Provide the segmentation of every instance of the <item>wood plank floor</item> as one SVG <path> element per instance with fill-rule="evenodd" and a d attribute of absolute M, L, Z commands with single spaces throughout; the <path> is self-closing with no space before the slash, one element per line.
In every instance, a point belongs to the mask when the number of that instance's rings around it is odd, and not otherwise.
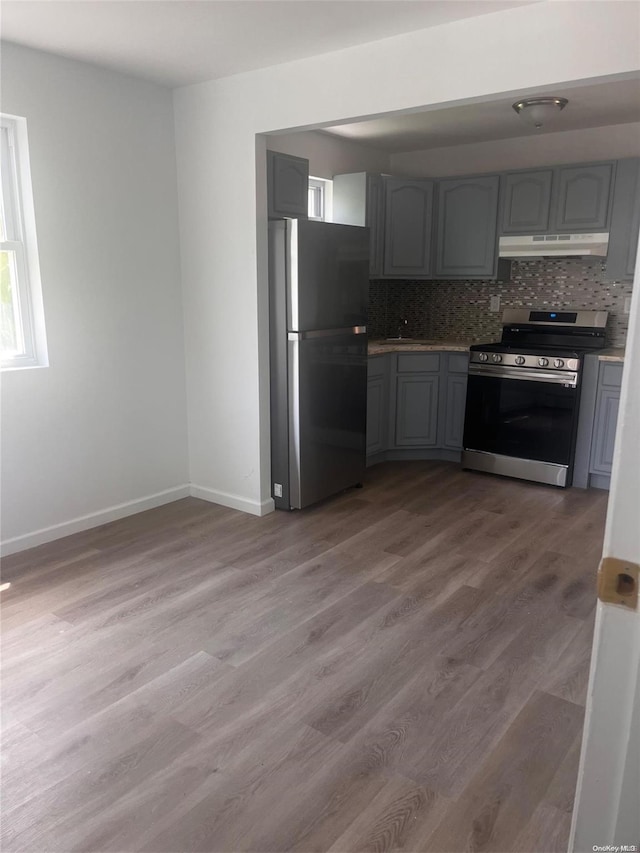
<path fill-rule="evenodd" d="M 467 472 L 444 462 L 385 463 L 370 470 L 363 490 L 352 490 L 309 510 L 256 518 L 190 498 L 5 559 L 2 578 L 12 586 L 3 593 L 3 851 L 392 851 L 557 851 L 566 850 L 577 768 L 607 493 L 561 490 Z"/>

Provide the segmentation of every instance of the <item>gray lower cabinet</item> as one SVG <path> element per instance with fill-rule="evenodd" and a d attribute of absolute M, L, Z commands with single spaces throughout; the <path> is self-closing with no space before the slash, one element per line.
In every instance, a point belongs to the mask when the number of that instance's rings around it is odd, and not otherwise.
<path fill-rule="evenodd" d="M 367 456 L 378 461 L 385 458 L 422 458 L 457 459 L 462 446 L 468 363 L 468 353 L 431 351 L 423 352 L 392 353 L 369 357 L 367 416 Z"/>
<path fill-rule="evenodd" d="M 509 172 L 502 176 L 501 199 L 501 233 L 506 235 L 515 234 L 531 235 L 548 232 L 549 227 L 553 169 L 541 169 L 528 171 Z"/>
<path fill-rule="evenodd" d="M 396 383 L 396 404 L 395 437 L 395 447 L 433 447 L 437 446 L 438 430 L 438 395 L 440 378 L 438 374 L 416 374 L 398 375 Z"/>
<path fill-rule="evenodd" d="M 556 171 L 554 194 L 552 205 L 555 215 L 552 228 L 560 232 L 574 232 L 603 231 L 607 229 L 609 222 L 611 194 L 615 167 L 614 162 L 558 167 Z"/>
<path fill-rule="evenodd" d="M 333 177 L 333 221 L 337 223 L 370 227 L 370 277 L 379 278 L 382 274 L 383 236 L 383 199 L 382 176 L 375 174 L 362 172 L 337 175 Z"/>
<path fill-rule="evenodd" d="M 267 170 L 268 212 L 269 218 L 304 218 L 308 217 L 309 181 L 309 162 L 305 159 L 267 150 Z"/>
<path fill-rule="evenodd" d="M 426 179 L 410 180 L 391 178 L 384 178 L 384 246 L 382 271 L 383 277 L 400 278 L 430 278 L 432 269 L 431 249 L 433 221 L 434 182 Z"/>
<path fill-rule="evenodd" d="M 497 271 L 497 219 L 499 192 L 499 175 L 484 175 L 475 177 L 439 180 L 437 190 L 437 227 L 435 273 L 435 278 L 495 278 Z"/>
<path fill-rule="evenodd" d="M 638 246 L 638 237 L 640 226 L 640 158 L 629 158 L 617 161 L 615 186 L 608 253 L 606 263 L 606 275 L 609 280 L 633 280 Z"/>
<path fill-rule="evenodd" d="M 445 448 L 453 450 L 462 450 L 463 444 L 464 419 L 466 398 L 467 380 L 466 374 L 448 373 L 446 379 L 446 394 L 443 444 Z"/>
<path fill-rule="evenodd" d="M 390 356 L 382 355 L 369 358 L 368 365 L 366 454 L 371 455 L 376 454 L 386 450 L 388 443 L 387 439 L 389 414 L 389 364 Z"/>
<path fill-rule="evenodd" d="M 623 365 L 609 362 L 600 362 L 599 368 L 598 383 L 589 469 L 591 474 L 610 476 L 612 468 L 614 446 L 618 415 Z"/>

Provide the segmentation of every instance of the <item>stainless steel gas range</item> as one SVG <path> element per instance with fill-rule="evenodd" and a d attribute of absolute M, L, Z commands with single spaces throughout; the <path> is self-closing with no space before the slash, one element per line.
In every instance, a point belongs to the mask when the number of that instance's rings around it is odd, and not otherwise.
<path fill-rule="evenodd" d="M 471 346 L 463 445 L 462 464 L 466 468 L 564 487 L 571 486 L 577 431 L 581 380 L 584 354 L 604 347 L 607 312 L 568 310 L 549 311 L 522 309 L 506 309 L 502 321 L 503 328 L 501 341 Z"/>

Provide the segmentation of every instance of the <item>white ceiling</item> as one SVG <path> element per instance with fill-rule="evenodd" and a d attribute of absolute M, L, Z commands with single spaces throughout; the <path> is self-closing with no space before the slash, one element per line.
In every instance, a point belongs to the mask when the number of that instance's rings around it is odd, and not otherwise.
<path fill-rule="evenodd" d="M 2 39 L 113 69 L 173 87 L 213 79 L 323 53 L 461 19 L 492 13 L 540 0 L 161 0 L 2 0 Z"/>
<path fill-rule="evenodd" d="M 471 143 L 634 122 L 640 122 L 640 79 L 626 80 L 566 89 L 558 87 L 551 94 L 568 97 L 569 102 L 563 111 L 541 129 L 529 126 L 512 110 L 513 97 L 494 101 L 386 117 L 362 122 L 325 128 L 325 132 L 355 140 L 390 153 L 424 150 Z"/>

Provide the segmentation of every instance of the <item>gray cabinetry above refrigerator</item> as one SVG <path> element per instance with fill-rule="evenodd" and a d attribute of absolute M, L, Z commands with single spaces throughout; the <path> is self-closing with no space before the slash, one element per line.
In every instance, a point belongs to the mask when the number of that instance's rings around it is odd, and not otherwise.
<path fill-rule="evenodd" d="M 268 211 L 269 218 L 273 219 L 285 217 L 304 218 L 308 217 L 309 162 L 305 159 L 267 150 L 267 177 Z"/>

